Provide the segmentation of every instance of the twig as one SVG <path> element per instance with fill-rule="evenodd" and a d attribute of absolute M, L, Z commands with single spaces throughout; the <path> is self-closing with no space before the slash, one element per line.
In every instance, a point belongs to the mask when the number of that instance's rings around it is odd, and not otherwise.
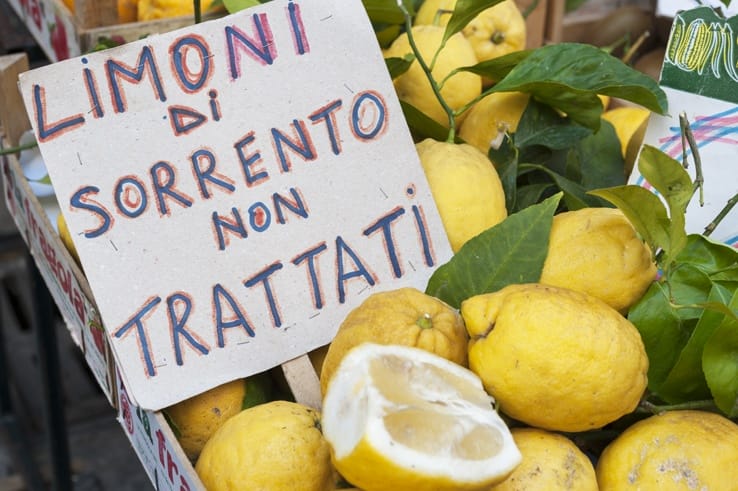
<path fill-rule="evenodd" d="M 5 149 L 0 149 L 0 155 L 7 155 L 20 153 L 21 151 L 37 147 L 38 143 L 35 141 L 21 145 Z"/>
<path fill-rule="evenodd" d="M 650 32 L 646 29 L 629 48 L 626 52 L 621 59 L 622 63 L 629 64 L 631 60 L 646 40 L 650 36 Z"/>
<path fill-rule="evenodd" d="M 702 170 L 702 166 L 697 143 L 692 132 L 685 112 L 681 112 L 679 117 L 680 119 L 680 124 L 683 130 L 683 134 L 687 141 L 693 156 L 695 167 L 695 175 L 693 192 L 697 192 L 699 189 L 699 200 L 700 206 L 704 206 L 704 178 Z"/>
<path fill-rule="evenodd" d="M 415 57 L 426 76 L 437 99 L 446 113 L 449 121 L 449 133 L 447 141 L 452 143 L 455 139 L 455 124 L 454 111 L 448 105 L 442 96 L 438 84 L 432 76 L 432 72 L 423 58 L 415 42 L 412 32 L 412 18 L 401 0 L 397 1 L 398 6 L 403 13 L 405 18 L 405 24 L 408 37 L 408 41 Z M 443 43 L 436 54 L 443 48 Z"/>
<path fill-rule="evenodd" d="M 654 414 L 662 413 L 666 411 L 694 409 L 709 409 L 718 410 L 714 402 L 711 398 L 710 400 L 702 400 L 692 401 L 676 404 L 658 405 L 646 400 L 641 401 L 637 407 L 638 412 L 646 412 Z"/>
<path fill-rule="evenodd" d="M 194 20 L 195 24 L 197 24 L 201 23 L 202 19 L 201 6 L 201 0 L 193 0 L 194 14 Z"/>
<path fill-rule="evenodd" d="M 718 214 L 705 228 L 703 234 L 705 236 L 709 236 L 716 228 L 719 224 L 738 202 L 738 192 L 732 196 Z"/>

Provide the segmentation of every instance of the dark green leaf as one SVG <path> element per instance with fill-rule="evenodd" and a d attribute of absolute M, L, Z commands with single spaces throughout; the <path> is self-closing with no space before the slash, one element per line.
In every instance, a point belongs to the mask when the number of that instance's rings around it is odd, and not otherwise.
<path fill-rule="evenodd" d="M 585 190 L 622 185 L 626 183 L 621 145 L 613 126 L 608 121 L 603 121 L 599 131 L 583 138 L 579 142 L 570 153 L 570 161 L 567 167 L 566 177 L 580 183 Z M 572 166 L 571 159 L 576 161 L 576 174 Z"/>
<path fill-rule="evenodd" d="M 258 0 L 223 0 L 223 4 L 228 12 L 232 14 L 251 7 L 258 5 L 262 3 Z"/>
<path fill-rule="evenodd" d="M 556 191 L 556 186 L 552 183 L 533 183 L 518 187 L 515 196 L 515 201 L 512 208 L 511 207 L 512 212 L 519 212 L 542 201 L 547 196 L 549 196 Z"/>
<path fill-rule="evenodd" d="M 491 148 L 488 153 L 489 158 L 493 163 L 497 171 L 501 181 L 506 202 L 506 208 L 509 214 L 513 212 L 517 189 L 518 163 L 518 153 L 516 149 L 513 145 L 509 135 L 505 135 L 501 144 L 497 149 Z"/>
<path fill-rule="evenodd" d="M 519 168 L 524 168 L 536 169 L 548 175 L 556 185 L 564 194 L 563 198 L 568 210 L 574 210 L 590 206 L 586 198 L 593 201 L 592 197 L 588 197 L 583 187 L 577 183 L 569 180 L 544 166 L 535 164 L 521 164 Z"/>
<path fill-rule="evenodd" d="M 538 281 L 546 257 L 552 220 L 561 196 L 555 196 L 510 216 L 505 220 L 468 241 L 447 263 L 439 267 L 430 278 L 426 292 L 443 300 L 457 309 L 463 300 L 475 295 L 495 291 L 510 284 L 534 282 Z"/>
<path fill-rule="evenodd" d="M 639 157 L 638 169 L 645 179 L 666 201 L 669 211 L 670 222 L 669 231 L 669 248 L 665 251 L 664 264 L 669 264 L 686 244 L 685 217 L 686 208 L 693 194 L 693 184 L 690 176 L 679 162 L 652 146 L 647 144 L 642 147 Z"/>
<path fill-rule="evenodd" d="M 654 282 L 641 300 L 631 308 L 628 314 L 628 318 L 636 327 L 640 333 L 649 359 L 648 380 L 648 386 L 650 390 L 658 393 L 661 385 L 668 375 L 689 338 L 697 320 L 680 318 L 671 307 L 669 300 L 668 292 L 662 283 Z"/>
<path fill-rule="evenodd" d="M 523 60 L 531 54 L 533 50 L 521 50 L 480 62 L 475 65 L 459 68 L 458 71 L 468 71 L 484 77 L 492 81 L 498 81 L 507 76 L 509 72 Z"/>
<path fill-rule="evenodd" d="M 665 93 L 652 78 L 630 67 L 618 59 L 591 45 L 575 43 L 558 43 L 537 48 L 511 70 L 509 74 L 492 87 L 491 91 L 520 91 L 530 93 L 537 99 L 563 111 L 573 120 L 587 127 L 595 130 L 599 128 L 602 105 L 596 94 L 604 94 L 632 101 L 660 114 L 665 114 L 668 104 Z"/>
<path fill-rule="evenodd" d="M 536 101 L 531 100 L 524 111 L 519 122 L 514 137 L 515 145 L 520 148 L 538 145 L 553 149 L 567 149 L 573 147 L 583 138 L 592 134 L 591 130 L 580 125 L 574 124 L 568 119 L 563 117 L 549 106 Z"/>
<path fill-rule="evenodd" d="M 403 24 L 405 21 L 405 17 L 396 0 L 362 0 L 365 9 L 370 19 L 374 23 Z M 403 0 L 403 4 L 411 16 L 415 13 L 413 0 Z"/>
<path fill-rule="evenodd" d="M 444 41 L 448 39 L 456 33 L 460 31 L 481 12 L 501 2 L 503 0 L 457 0 L 453 13 L 446 26 L 446 30 L 444 34 Z"/>
<path fill-rule="evenodd" d="M 706 309 L 701 315 L 691 336 L 659 390 L 659 394 L 666 402 L 673 404 L 695 400 L 702 400 L 711 398 L 711 394 L 702 370 L 703 351 L 706 342 L 723 321 L 725 314 L 716 310 Z M 721 304 L 725 305 L 729 304 L 736 291 L 734 283 L 730 289 L 720 285 L 714 286 L 708 297 L 708 304 L 716 305 Z"/>
<path fill-rule="evenodd" d="M 402 58 L 396 57 L 385 58 L 385 63 L 392 79 L 396 78 L 406 72 L 410 67 L 415 59 L 414 55 L 408 54 Z"/>
<path fill-rule="evenodd" d="M 730 417 L 738 417 L 738 321 L 735 317 L 725 316 L 723 321 L 708 340 L 704 347 L 702 367 L 709 387 L 718 408 Z"/>
<path fill-rule="evenodd" d="M 416 139 L 421 140 L 427 138 L 432 138 L 439 141 L 445 141 L 449 133 L 449 129 L 441 125 L 437 122 L 427 116 L 421 111 L 406 102 L 400 101 L 404 116 L 408 125 Z M 455 141 L 461 141 L 459 138 Z"/>
<path fill-rule="evenodd" d="M 271 400 L 274 383 L 269 373 L 270 372 L 263 372 L 243 379 L 246 386 L 246 390 L 242 402 L 242 409 L 246 409 L 267 402 Z"/>
<path fill-rule="evenodd" d="M 653 252 L 660 248 L 669 248 L 669 222 L 665 206 L 655 194 L 641 186 L 633 185 L 627 185 L 589 191 L 589 193 L 603 198 L 612 203 L 622 211 L 629 220 L 639 234 L 651 248 Z"/>

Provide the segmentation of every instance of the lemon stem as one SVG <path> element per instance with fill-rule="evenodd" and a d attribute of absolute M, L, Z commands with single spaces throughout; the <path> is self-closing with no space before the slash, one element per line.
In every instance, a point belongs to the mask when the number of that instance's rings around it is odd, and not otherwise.
<path fill-rule="evenodd" d="M 717 410 L 713 400 L 703 400 L 691 401 L 683 403 L 667 405 L 658 405 L 645 400 L 639 404 L 638 409 L 639 412 L 644 412 L 656 414 L 662 413 L 668 411 L 679 410 L 702 409 L 710 409 Z"/>
<path fill-rule="evenodd" d="M 429 329 L 433 327 L 432 316 L 428 313 L 424 313 L 423 315 L 416 320 L 416 325 L 417 325 L 422 329 Z"/>
<path fill-rule="evenodd" d="M 198 25 L 201 21 L 201 0 L 193 0 L 194 16 L 194 23 Z"/>
<path fill-rule="evenodd" d="M 423 58 L 415 42 L 412 32 L 412 18 L 401 0 L 398 0 L 398 6 L 404 15 L 406 30 L 408 37 L 408 41 L 416 59 L 426 76 L 437 99 L 446 113 L 448 118 L 449 127 L 449 131 L 446 142 L 453 143 L 455 139 L 455 131 L 456 133 L 454 113 L 443 98 L 440 92 L 440 87 L 433 77 L 431 70 Z M 439 52 L 444 48 L 445 40 L 434 54 L 434 62 Z"/>

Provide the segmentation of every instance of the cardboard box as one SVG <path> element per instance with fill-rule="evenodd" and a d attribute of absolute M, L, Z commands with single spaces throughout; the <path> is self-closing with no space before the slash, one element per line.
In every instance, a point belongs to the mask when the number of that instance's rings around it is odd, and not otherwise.
<path fill-rule="evenodd" d="M 92 50 L 97 44 L 99 39 L 119 36 L 128 42 L 147 36 L 172 30 L 181 27 L 194 24 L 194 17 L 188 16 L 143 22 L 120 23 L 118 19 L 116 0 L 75 0 L 75 13 L 70 12 L 61 0 L 7 0 L 9 4 L 26 25 L 29 31 L 50 61 L 54 62 L 74 57 Z"/>

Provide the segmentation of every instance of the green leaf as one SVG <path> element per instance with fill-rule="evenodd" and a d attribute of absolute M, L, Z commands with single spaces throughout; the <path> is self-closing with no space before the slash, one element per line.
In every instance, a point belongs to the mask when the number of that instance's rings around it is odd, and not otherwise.
<path fill-rule="evenodd" d="M 666 402 L 673 404 L 695 400 L 703 400 L 711 397 L 711 393 L 702 370 L 702 358 L 705 344 L 724 319 L 725 313 L 708 308 L 703 311 L 691 336 L 659 390 L 659 394 Z M 708 296 L 707 305 L 725 305 L 729 304 L 736 291 L 736 283 L 730 289 L 716 283 Z"/>
<path fill-rule="evenodd" d="M 563 199 L 564 199 L 567 209 L 574 210 L 584 208 L 589 206 L 585 189 L 577 183 L 569 180 L 555 172 L 542 165 L 534 164 L 521 164 L 520 169 L 536 169 L 548 175 L 559 189 L 564 193 Z"/>
<path fill-rule="evenodd" d="M 708 385 L 718 408 L 730 417 L 738 417 L 738 321 L 735 317 L 725 316 L 723 321 L 705 344 L 703 353 L 702 366 Z"/>
<path fill-rule="evenodd" d="M 492 81 L 498 81 L 508 75 L 510 71 L 533 52 L 532 50 L 521 50 L 480 62 L 475 65 L 458 68 L 457 71 L 466 71 L 474 73 L 484 77 Z"/>
<path fill-rule="evenodd" d="M 592 134 L 592 130 L 573 123 L 568 119 L 562 116 L 549 106 L 536 101 L 531 100 L 522 114 L 514 136 L 515 145 L 520 148 L 538 145 L 553 149 L 567 149 L 572 147 L 584 138 Z"/>
<path fill-rule="evenodd" d="M 460 31 L 481 12 L 501 2 L 503 0 L 457 0 L 453 13 L 446 27 L 443 40 L 444 42 L 456 33 Z"/>
<path fill-rule="evenodd" d="M 598 132 L 582 138 L 569 154 L 566 176 L 570 179 L 579 182 L 584 189 L 588 190 L 625 184 L 624 161 L 622 154 L 621 145 L 614 128 L 609 122 L 603 121 Z M 573 161 L 577 163 L 573 169 Z"/>
<path fill-rule="evenodd" d="M 679 162 L 652 146 L 647 144 L 642 147 L 638 162 L 638 169 L 645 179 L 665 200 L 668 207 L 670 220 L 669 233 L 669 248 L 665 252 L 663 264 L 668 265 L 686 244 L 685 217 L 686 208 L 693 194 L 693 184 L 690 176 Z"/>
<path fill-rule="evenodd" d="M 247 409 L 254 406 L 268 402 L 272 397 L 274 389 L 274 383 L 268 371 L 253 375 L 244 379 L 244 384 L 246 385 L 246 389 L 242 403 L 242 409 Z"/>
<path fill-rule="evenodd" d="M 516 213 L 521 211 L 540 202 L 554 194 L 556 190 L 556 186 L 552 183 L 533 183 L 518 187 L 516 195 L 516 199 L 513 207 L 512 212 Z"/>
<path fill-rule="evenodd" d="M 684 262 L 689 263 L 705 272 L 714 280 L 738 281 L 738 250 L 722 242 L 717 242 L 700 234 L 691 234 L 687 236 L 687 243 L 680 253 L 677 259 L 680 262 Z"/>
<path fill-rule="evenodd" d="M 669 221 L 665 206 L 657 196 L 649 190 L 637 185 L 626 185 L 589 191 L 589 193 L 600 197 L 612 203 L 624 213 L 639 234 L 651 248 L 654 253 L 658 248 L 669 249 Z"/>
<path fill-rule="evenodd" d="M 372 23 L 404 24 L 405 20 L 404 14 L 398 5 L 397 0 L 362 0 L 365 9 Z M 403 5 L 411 16 L 415 14 L 414 2 L 410 0 L 403 0 Z"/>
<path fill-rule="evenodd" d="M 540 279 L 540 275 L 547 253 L 551 224 L 561 196 L 559 193 L 537 205 L 531 206 L 515 214 L 511 215 L 503 221 L 468 241 L 446 264 L 440 266 L 431 277 L 425 292 L 436 297 L 458 309 L 462 301 L 475 295 L 495 291 L 510 284 L 535 282 Z"/>
<path fill-rule="evenodd" d="M 658 393 L 661 385 L 668 375 L 689 338 L 696 321 L 692 319 L 681 319 L 670 305 L 668 293 L 663 283 L 654 282 L 639 302 L 631 308 L 628 314 L 628 318 L 636 327 L 641 335 L 649 361 L 648 376 L 648 386 L 651 391 Z"/>
<path fill-rule="evenodd" d="M 392 79 L 396 78 L 406 72 L 410 67 L 415 59 L 414 54 L 408 54 L 402 58 L 398 57 L 393 57 L 385 58 L 385 63 Z"/>
<path fill-rule="evenodd" d="M 666 95 L 656 82 L 648 76 L 630 67 L 618 59 L 591 45 L 576 43 L 557 43 L 535 49 L 490 90 L 493 91 L 520 91 L 532 94 L 535 98 L 564 112 L 573 120 L 593 130 L 599 129 L 602 104 L 596 94 L 604 94 L 634 102 L 660 114 L 665 114 L 668 104 Z"/>
<path fill-rule="evenodd" d="M 490 159 L 494 164 L 500 178 L 503 187 L 503 191 L 506 201 L 506 208 L 510 214 L 513 211 L 516 197 L 518 169 L 518 154 L 517 150 L 513 145 L 510 136 L 506 134 L 503 138 L 502 142 L 498 148 L 490 148 L 488 155 Z"/>
<path fill-rule="evenodd" d="M 223 0 L 223 4 L 228 12 L 228 13 L 232 14 L 251 7 L 261 4 L 262 2 L 255 0 Z"/>
<path fill-rule="evenodd" d="M 445 141 L 449 133 L 449 129 L 441 125 L 410 104 L 400 100 L 401 107 L 407 123 L 412 132 L 413 136 L 418 140 L 428 138 L 432 138 L 439 141 Z M 461 140 L 457 138 L 456 141 L 460 142 Z"/>

